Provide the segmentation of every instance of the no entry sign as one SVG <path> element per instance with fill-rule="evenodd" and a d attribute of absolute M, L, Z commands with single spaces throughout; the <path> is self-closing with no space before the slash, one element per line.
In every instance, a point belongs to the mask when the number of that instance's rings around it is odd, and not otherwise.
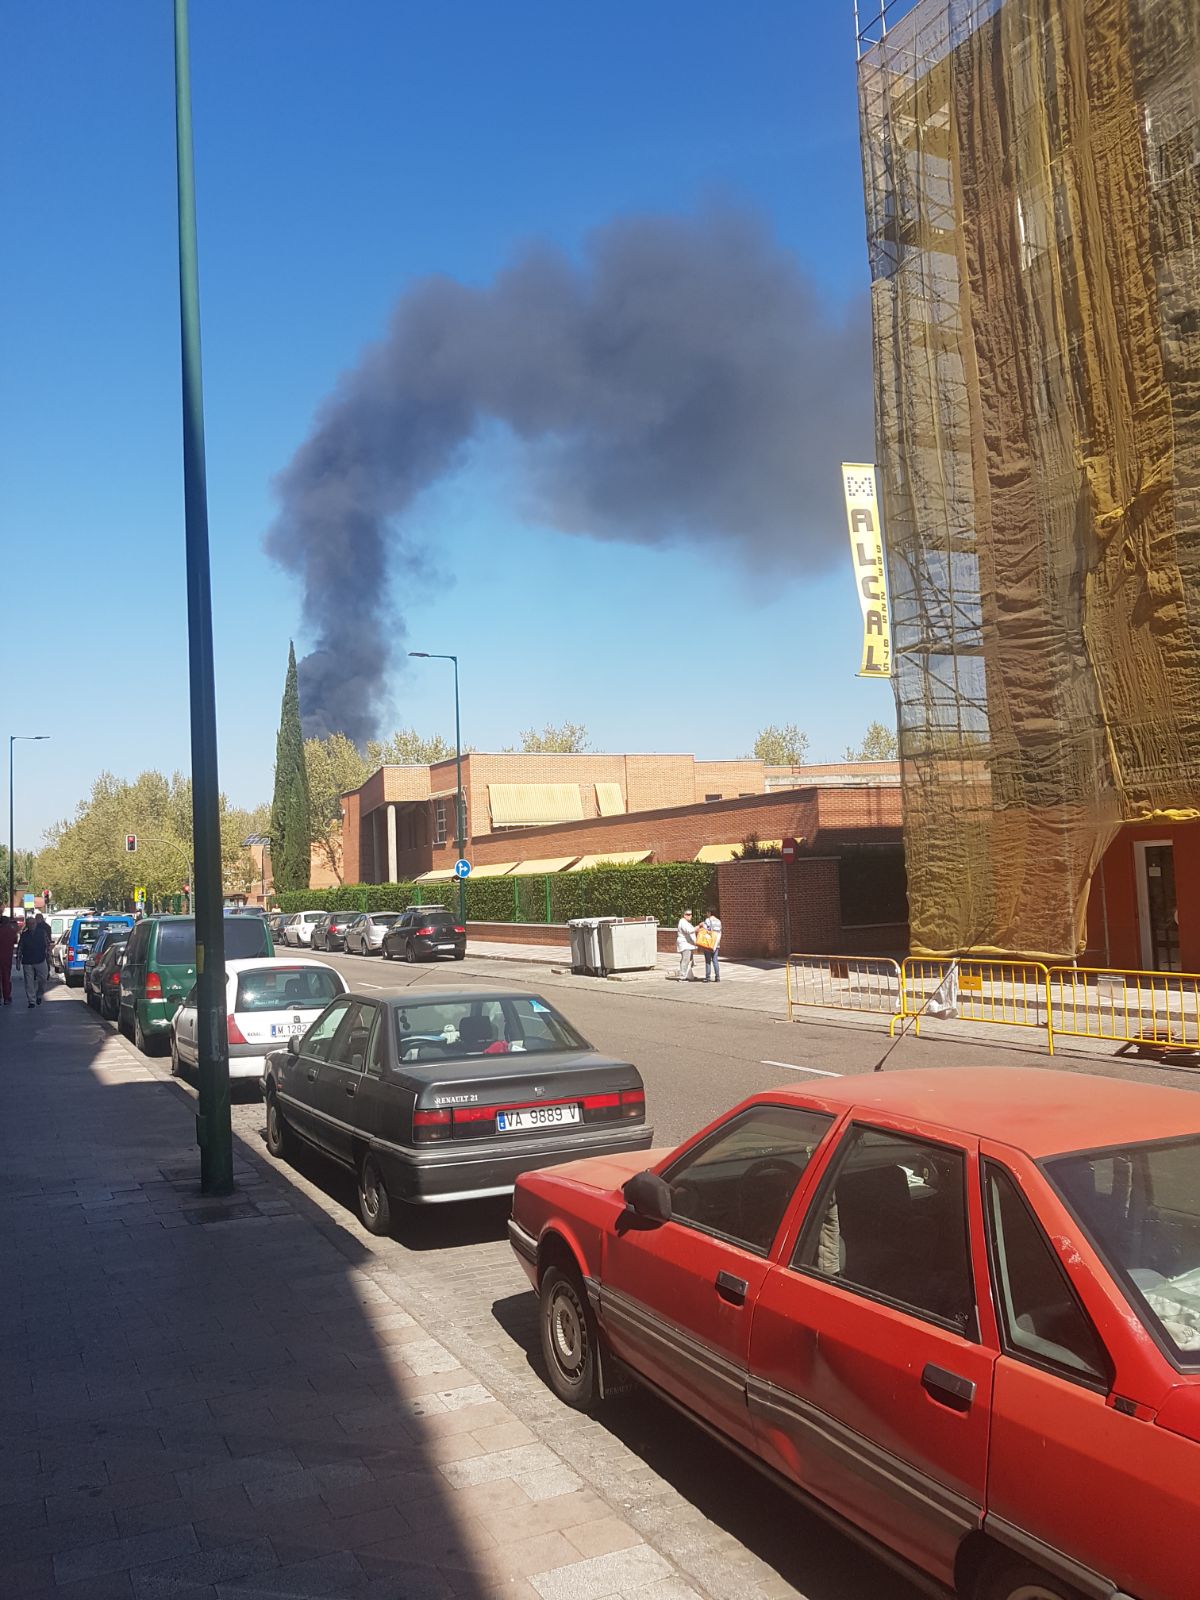
<path fill-rule="evenodd" d="M 782 857 L 785 862 L 792 862 L 795 858 L 797 851 L 797 843 L 796 839 L 791 837 L 783 839 L 781 849 Z"/>

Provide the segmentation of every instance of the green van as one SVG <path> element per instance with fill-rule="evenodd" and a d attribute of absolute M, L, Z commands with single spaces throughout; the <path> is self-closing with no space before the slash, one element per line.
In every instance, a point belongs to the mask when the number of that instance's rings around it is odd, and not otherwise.
<path fill-rule="evenodd" d="M 196 981 L 195 921 L 191 916 L 155 915 L 136 923 L 126 948 L 121 977 L 118 1026 L 146 1055 L 154 1052 L 168 1037 L 175 1012 Z M 226 960 L 274 956 L 274 946 L 264 918 L 227 914 L 223 919 Z"/>

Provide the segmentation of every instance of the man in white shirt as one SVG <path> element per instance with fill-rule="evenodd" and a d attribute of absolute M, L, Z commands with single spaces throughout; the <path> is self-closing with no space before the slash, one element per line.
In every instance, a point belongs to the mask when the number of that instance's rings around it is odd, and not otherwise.
<path fill-rule="evenodd" d="M 696 948 L 696 932 L 692 919 L 693 913 L 691 908 L 686 908 L 677 925 L 677 951 L 679 955 L 679 966 L 678 981 L 693 981 L 692 965 Z"/>

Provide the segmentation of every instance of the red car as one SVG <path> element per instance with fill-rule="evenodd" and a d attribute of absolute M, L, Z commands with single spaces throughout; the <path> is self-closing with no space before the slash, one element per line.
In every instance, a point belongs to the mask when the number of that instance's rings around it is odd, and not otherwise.
<path fill-rule="evenodd" d="M 540 1298 L 542 1347 L 552 1387 L 567 1403 L 586 1408 L 626 1369 L 932 1593 L 997 1600 L 1192 1600 L 1200 1594 L 1194 1518 L 1200 1510 L 1200 1099 L 1189 1092 L 1051 1071 L 970 1068 L 859 1076 L 757 1094 L 673 1151 L 604 1157 L 521 1175 L 516 1186 L 510 1240 Z"/>

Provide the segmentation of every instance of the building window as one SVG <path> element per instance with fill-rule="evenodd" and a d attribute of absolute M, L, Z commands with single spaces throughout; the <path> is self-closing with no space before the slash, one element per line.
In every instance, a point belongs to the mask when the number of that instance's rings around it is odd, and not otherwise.
<path fill-rule="evenodd" d="M 705 802 L 710 803 L 719 801 L 724 797 L 719 793 L 707 793 L 705 796 Z"/>
<path fill-rule="evenodd" d="M 440 798 L 435 801 L 435 834 L 434 843 L 441 846 L 447 842 L 448 834 L 447 830 L 448 810 L 447 804 L 445 799 Z"/>

